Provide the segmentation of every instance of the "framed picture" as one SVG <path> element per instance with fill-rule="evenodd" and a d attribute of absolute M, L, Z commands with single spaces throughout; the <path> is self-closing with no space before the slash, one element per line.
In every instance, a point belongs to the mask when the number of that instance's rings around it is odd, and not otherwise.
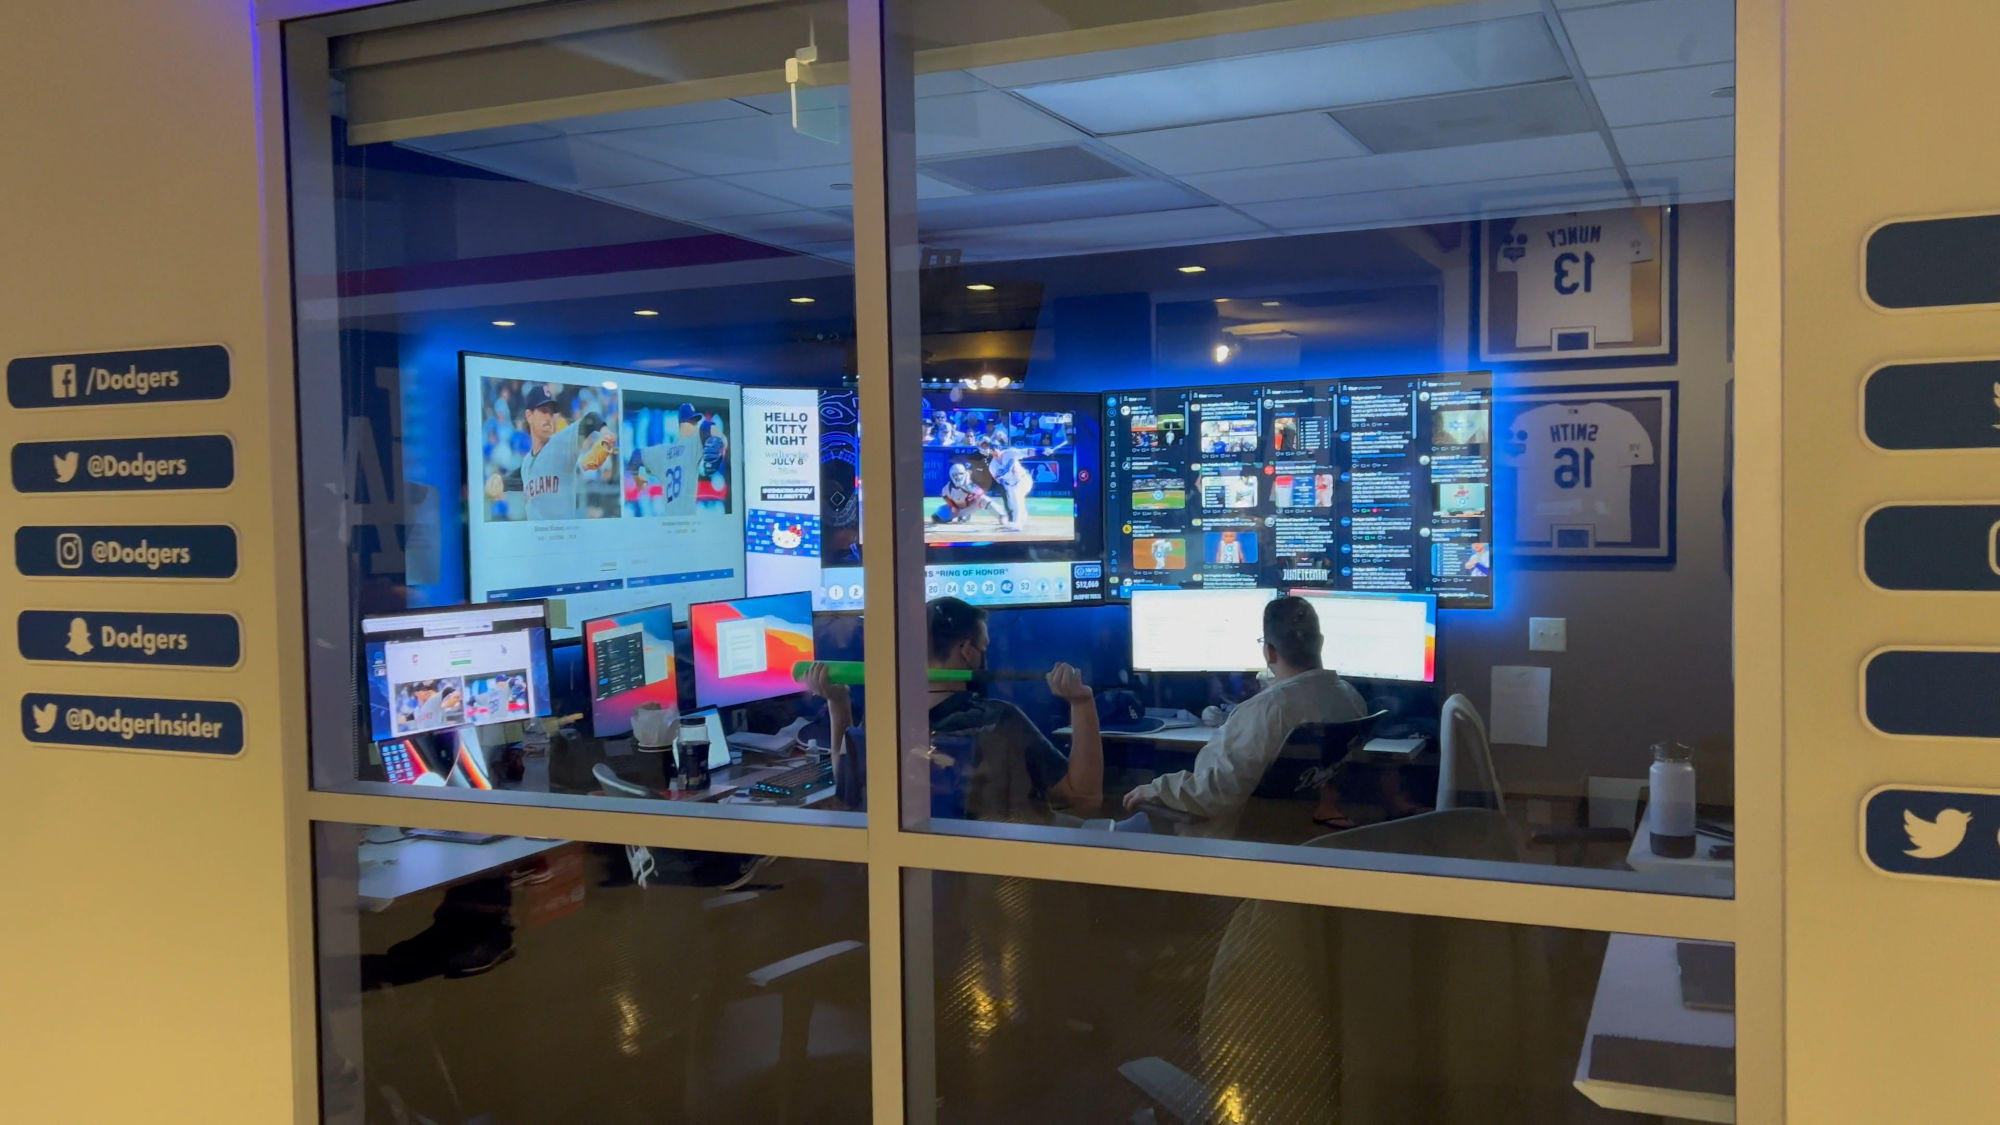
<path fill-rule="evenodd" d="M 1673 207 L 1642 207 L 1488 220 L 1476 224 L 1474 307 L 1474 332 L 1479 361 L 1534 366 L 1585 362 L 1598 367 L 1626 364 L 1669 364 L 1675 361 L 1677 305 L 1677 219 Z"/>
<path fill-rule="evenodd" d="M 1511 556 L 1523 560 L 1558 560 L 1564 564 L 1623 563 L 1671 564 L 1675 558 L 1678 383 L 1657 382 L 1495 389 L 1493 425 L 1497 438 L 1495 481 L 1498 497 L 1496 537 Z"/>

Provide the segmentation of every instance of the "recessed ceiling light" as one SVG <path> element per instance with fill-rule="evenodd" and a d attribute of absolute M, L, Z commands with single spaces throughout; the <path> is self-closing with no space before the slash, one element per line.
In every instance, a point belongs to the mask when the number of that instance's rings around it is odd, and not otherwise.
<path fill-rule="evenodd" d="M 1281 302 L 1277 300 L 1268 300 L 1260 302 L 1262 307 L 1279 307 Z"/>
<path fill-rule="evenodd" d="M 516 322 L 511 320 L 495 320 L 491 322 L 493 326 L 500 327 L 512 327 L 516 325 Z"/>
<path fill-rule="evenodd" d="M 789 299 L 791 303 L 798 304 L 808 304 L 815 303 L 815 298 L 808 296 L 796 296 Z"/>
<path fill-rule="evenodd" d="M 1733 99 L 1736 94 L 1736 87 L 1733 85 L 1725 85 L 1712 90 L 1710 97 L 1718 99 Z"/>
<path fill-rule="evenodd" d="M 1198 265 L 1188 265 L 1177 267 L 1178 271 L 1184 274 L 1198 274 L 1206 271 L 1206 267 Z"/>
<path fill-rule="evenodd" d="M 652 317 L 660 315 L 657 310 L 647 309 L 634 310 L 634 315 L 644 317 Z"/>
<path fill-rule="evenodd" d="M 995 285 L 984 283 L 973 283 L 966 286 L 967 290 L 983 292 L 995 290 Z"/>

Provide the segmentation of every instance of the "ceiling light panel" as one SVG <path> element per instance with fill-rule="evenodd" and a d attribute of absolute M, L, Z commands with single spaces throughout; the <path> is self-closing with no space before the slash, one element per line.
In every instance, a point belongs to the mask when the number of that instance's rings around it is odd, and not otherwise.
<path fill-rule="evenodd" d="M 1591 89 L 1607 123 L 1614 128 L 1700 118 L 1731 116 L 1735 100 L 1713 97 L 1713 90 L 1734 83 L 1734 63 L 1715 64 L 1601 78 L 1591 81 Z"/>
<path fill-rule="evenodd" d="M 1253 55 L 1222 58 L 1144 71 L 1021 88 L 1016 93 L 1093 133 L 1107 135 L 1563 78 L 1568 73 L 1541 17 L 1527 16 Z"/>
<path fill-rule="evenodd" d="M 1564 80 L 1334 110 L 1328 116 L 1376 153 L 1405 152 L 1576 134 L 1595 130 L 1596 124 L 1573 80 Z"/>
<path fill-rule="evenodd" d="M 1106 143 L 1166 174 L 1176 176 L 1315 160 L 1367 155 L 1368 150 L 1346 133 L 1325 112 L 1306 112 L 1143 132 L 1109 138 Z"/>
<path fill-rule="evenodd" d="M 1586 74 L 1592 77 L 1718 63 L 1734 59 L 1734 0 L 1641 0 L 1641 2 L 1563 12 L 1561 19 Z"/>

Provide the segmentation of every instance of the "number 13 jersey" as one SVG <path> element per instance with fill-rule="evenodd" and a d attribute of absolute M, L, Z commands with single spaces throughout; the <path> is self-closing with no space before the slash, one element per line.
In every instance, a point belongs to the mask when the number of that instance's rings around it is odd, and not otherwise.
<path fill-rule="evenodd" d="M 1513 419 L 1502 462 L 1517 470 L 1516 541 L 1525 544 L 1553 543 L 1555 527 L 1591 527 L 1594 543 L 1622 543 L 1631 541 L 1631 466 L 1653 464 L 1656 452 L 1649 434 L 1631 413 L 1608 403 L 1596 402 L 1576 406 L 1553 404 L 1534 408 Z"/>
<path fill-rule="evenodd" d="M 1595 342 L 1629 342 L 1633 338 L 1630 266 L 1654 258 L 1652 241 L 1632 210 L 1615 210 L 1517 219 L 1497 248 L 1496 269 L 1517 275 L 1516 343 L 1517 347 L 1552 348 L 1554 331 L 1593 328 Z"/>

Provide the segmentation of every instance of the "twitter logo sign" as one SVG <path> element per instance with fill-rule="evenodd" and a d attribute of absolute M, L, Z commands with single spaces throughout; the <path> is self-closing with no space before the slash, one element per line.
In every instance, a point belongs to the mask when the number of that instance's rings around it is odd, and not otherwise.
<path fill-rule="evenodd" d="M 16 491 L 24 493 L 149 492 L 217 490 L 230 487 L 235 478 L 233 442 L 226 435 L 188 435 L 122 439 L 92 439 L 61 442 L 23 442 L 12 447 L 12 479 Z"/>
<path fill-rule="evenodd" d="M 1869 865 L 1888 875 L 2000 881 L 2000 793 L 1911 787 L 1881 787 L 1864 800 L 1862 816 L 1863 854 Z"/>

